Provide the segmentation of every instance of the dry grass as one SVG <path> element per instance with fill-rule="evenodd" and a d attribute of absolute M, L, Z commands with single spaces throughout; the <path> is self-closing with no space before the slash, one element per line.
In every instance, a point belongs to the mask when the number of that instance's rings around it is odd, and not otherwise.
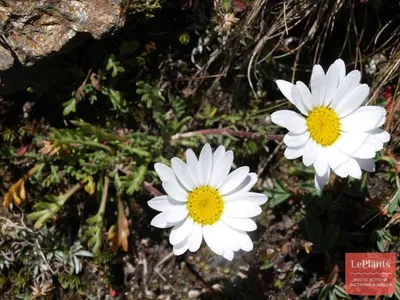
<path fill-rule="evenodd" d="M 259 69 L 266 66 L 261 63 L 272 59 L 273 64 L 291 69 L 293 81 L 297 71 L 310 71 L 310 62 L 301 63 L 301 55 L 307 54 L 313 64 L 318 63 L 324 56 L 346 57 L 350 67 L 358 68 L 363 71 L 365 64 L 376 57 L 383 56 L 385 63 L 378 65 L 377 71 L 373 75 L 370 102 L 375 102 L 383 88 L 390 83 L 394 86 L 394 98 L 398 98 L 399 93 L 398 76 L 400 64 L 400 16 L 392 13 L 394 8 L 400 9 L 400 4 L 391 1 L 335 0 L 324 1 L 314 0 L 282 1 L 254 0 L 248 7 L 244 14 L 239 16 L 240 20 L 235 29 L 225 34 L 220 40 L 221 47 L 214 49 L 206 58 L 201 67 L 194 76 L 195 80 L 189 81 L 189 87 L 193 94 L 203 82 L 213 74 L 226 74 L 235 69 L 246 68 L 247 80 L 257 98 L 258 87 L 263 80 L 259 74 Z M 331 48 L 326 46 L 328 42 L 332 44 L 339 36 L 343 42 L 340 51 L 333 53 Z M 217 76 L 208 94 L 216 87 L 223 76 Z M 217 14 L 221 14 L 221 8 L 216 8 Z M 287 65 L 288 60 L 292 60 L 292 65 Z"/>

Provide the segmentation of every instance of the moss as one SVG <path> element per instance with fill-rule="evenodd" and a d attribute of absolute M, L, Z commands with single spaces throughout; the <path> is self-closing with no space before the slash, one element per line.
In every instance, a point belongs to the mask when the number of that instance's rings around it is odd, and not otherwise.
<path fill-rule="evenodd" d="M 154 11 L 159 10 L 163 6 L 165 1 L 163 0 L 140 0 L 138 1 L 133 1 L 135 2 L 130 5 L 130 8 L 131 14 L 141 14 L 145 15 L 146 18 L 153 18 L 154 16 Z"/>

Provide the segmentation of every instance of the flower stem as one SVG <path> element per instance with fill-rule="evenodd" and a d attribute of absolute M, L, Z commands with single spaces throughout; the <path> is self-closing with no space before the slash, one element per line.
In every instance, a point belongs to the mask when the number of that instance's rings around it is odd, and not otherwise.
<path fill-rule="evenodd" d="M 109 184 L 109 179 L 107 175 L 104 176 L 103 189 L 101 201 L 100 207 L 98 212 L 101 216 L 102 215 L 104 214 L 107 200 Z"/>

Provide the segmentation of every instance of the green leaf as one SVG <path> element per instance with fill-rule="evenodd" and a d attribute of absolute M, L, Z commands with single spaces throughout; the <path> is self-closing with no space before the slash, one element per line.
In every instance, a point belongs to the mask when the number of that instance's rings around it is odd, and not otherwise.
<path fill-rule="evenodd" d="M 232 4 L 232 0 L 221 0 L 221 6 L 224 13 L 230 12 L 229 11 L 231 8 Z"/>
<path fill-rule="evenodd" d="M 399 207 L 400 194 L 400 190 L 397 190 L 395 194 L 391 200 L 390 199 L 390 203 L 388 207 L 388 214 L 391 214 L 396 211 Z"/>
<path fill-rule="evenodd" d="M 322 289 L 319 294 L 318 299 L 318 300 L 322 300 L 327 299 L 330 292 L 331 288 L 330 284 L 326 284 Z"/>
<path fill-rule="evenodd" d="M 336 295 L 340 297 L 345 299 L 349 299 L 350 298 L 349 296 L 343 288 L 338 285 L 335 285 L 334 287 L 334 291 Z"/>
<path fill-rule="evenodd" d="M 307 236 L 309 241 L 314 244 L 313 251 L 314 252 L 323 252 L 324 248 L 323 246 L 325 241 L 324 240 L 324 235 L 322 226 L 319 220 L 315 219 L 307 219 L 305 223 L 305 228 Z"/>
<path fill-rule="evenodd" d="M 337 298 L 335 292 L 332 290 L 330 290 L 329 293 L 329 300 L 337 300 Z"/>
<path fill-rule="evenodd" d="M 94 254 L 88 251 L 84 250 L 80 250 L 76 252 L 73 254 L 76 256 L 93 257 L 94 257 Z"/>
<path fill-rule="evenodd" d="M 125 41 L 121 44 L 120 49 L 119 58 L 120 56 L 121 60 L 125 60 L 128 59 L 133 56 L 133 55 L 137 50 L 139 47 L 140 43 L 137 41 Z"/>
<path fill-rule="evenodd" d="M 63 104 L 64 109 L 62 114 L 66 116 L 73 112 L 76 112 L 76 100 L 77 99 L 73 98 L 72 99 L 64 103 Z"/>
<path fill-rule="evenodd" d="M 324 242 L 325 240 L 324 246 L 324 250 L 327 251 L 332 248 L 336 241 L 340 233 L 340 227 L 335 224 L 330 224 L 326 230 L 324 236 Z"/>
<path fill-rule="evenodd" d="M 264 193 L 269 197 L 269 199 L 268 203 L 269 207 L 274 207 L 282 203 L 287 200 L 292 196 L 290 192 L 285 189 L 277 180 L 274 180 L 274 189 L 270 190 L 268 190 Z"/>

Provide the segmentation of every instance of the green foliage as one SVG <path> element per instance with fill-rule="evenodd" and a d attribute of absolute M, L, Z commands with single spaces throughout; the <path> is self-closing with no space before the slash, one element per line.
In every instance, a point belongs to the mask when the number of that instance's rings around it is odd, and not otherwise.
<path fill-rule="evenodd" d="M 188 32 L 183 32 L 179 37 L 179 42 L 184 45 L 188 45 L 190 42 L 190 36 Z"/>
<path fill-rule="evenodd" d="M 394 196 L 387 202 L 385 200 L 382 204 L 382 205 L 387 206 L 387 214 L 390 218 L 395 212 L 400 211 L 400 189 L 399 189 L 395 192 Z"/>
<path fill-rule="evenodd" d="M 86 220 L 87 227 L 84 234 L 84 239 L 89 241 L 88 242 L 88 246 L 92 251 L 93 253 L 97 255 L 101 249 L 103 238 L 104 217 L 103 213 L 99 213 L 87 219 Z"/>
<path fill-rule="evenodd" d="M 11 143 L 16 139 L 16 135 L 15 135 L 14 131 L 8 128 L 3 131 L 2 130 L 1 136 L 2 134 L 2 139 L 6 142 Z"/>
<path fill-rule="evenodd" d="M 107 60 L 106 71 L 111 71 L 111 75 L 112 77 L 116 77 L 121 73 L 125 72 L 125 69 L 121 66 L 121 62 L 117 61 L 115 55 L 111 55 Z"/>
<path fill-rule="evenodd" d="M 232 1 L 228 0 L 220 0 L 222 9 L 225 13 L 229 12 L 230 8 L 231 10 L 232 5 Z"/>
<path fill-rule="evenodd" d="M 134 192 L 141 190 L 145 177 L 146 176 L 148 167 L 145 165 L 143 165 L 139 167 L 132 173 L 127 174 L 129 175 L 119 177 L 119 181 L 120 183 L 119 187 L 121 191 L 125 191 L 127 195 L 132 196 Z"/>
<path fill-rule="evenodd" d="M 382 228 L 374 231 L 371 236 L 370 240 L 371 244 L 375 243 L 377 247 L 380 252 L 387 252 L 389 247 L 393 242 L 393 237 L 388 230 Z"/>
<path fill-rule="evenodd" d="M 329 215 L 334 213 L 340 209 L 341 202 L 336 198 L 334 200 L 330 194 L 324 194 L 320 196 L 316 196 L 311 194 L 306 194 L 302 201 L 305 208 L 306 214 L 311 218 L 319 217 L 325 214 Z"/>
<path fill-rule="evenodd" d="M 141 96 L 141 100 L 146 106 L 149 109 L 153 107 L 158 110 L 162 104 L 165 100 L 163 96 L 162 95 L 161 90 L 149 84 L 142 81 L 140 81 L 136 83 L 137 87 L 136 93 Z"/>
<path fill-rule="evenodd" d="M 96 215 L 94 215 L 86 219 L 86 225 L 84 229 L 83 240 L 86 240 L 88 242 L 88 246 L 96 256 L 99 254 L 102 245 L 103 239 L 103 230 L 105 225 L 104 216 L 106 206 L 108 186 L 108 178 L 103 181 L 99 181 L 99 183 L 97 186 L 97 198 L 101 201 L 99 209 Z M 107 186 L 104 186 L 105 183 Z"/>
<path fill-rule="evenodd" d="M 351 297 L 347 294 L 343 288 L 338 285 L 333 285 L 333 286 L 328 283 L 322 289 L 318 297 L 318 300 L 326 300 L 347 299 L 351 299 Z"/>
<path fill-rule="evenodd" d="M 313 244 L 312 251 L 315 253 L 324 253 L 330 250 L 334 245 L 338 237 L 340 232 L 340 228 L 335 224 L 330 224 L 325 230 L 319 220 L 307 219 L 305 225 L 305 229 L 307 240 Z"/>
<path fill-rule="evenodd" d="M 274 207 L 280 204 L 289 199 L 293 195 L 281 185 L 278 180 L 274 180 L 274 188 L 266 191 L 265 193 L 268 197 L 269 199 L 268 203 L 270 207 Z"/>
<path fill-rule="evenodd" d="M 39 202 L 33 206 L 35 211 L 28 216 L 29 221 L 35 221 L 34 227 L 37 229 L 43 226 L 46 222 L 54 217 L 58 213 L 61 208 L 72 195 L 81 187 L 79 183 L 65 193 L 58 196 L 52 195 L 46 195 L 45 197 L 49 202 Z"/>
<path fill-rule="evenodd" d="M 154 16 L 154 11 L 156 11 L 161 8 L 164 3 L 164 0 L 144 0 L 146 1 L 134 2 L 130 5 L 130 10 L 132 14 L 142 14 L 147 18 L 153 18 Z"/>
<path fill-rule="evenodd" d="M 123 73 L 125 72 L 125 68 L 122 66 L 123 62 L 117 58 L 113 53 L 107 59 L 103 69 L 98 70 L 98 74 L 89 72 L 86 78 L 78 89 L 72 92 L 72 97 L 67 101 L 63 103 L 64 110 L 63 111 L 63 115 L 67 116 L 76 112 L 78 103 L 84 100 L 88 100 L 92 106 L 101 97 L 103 97 L 111 103 L 114 110 L 118 112 L 124 113 L 128 112 L 128 104 L 126 99 L 124 93 L 116 88 L 118 81 Z M 135 47 L 133 52 L 129 52 L 126 48 L 130 45 L 136 46 L 132 44 L 124 44 L 124 48 L 121 47 L 120 57 L 127 59 L 131 53 L 133 53 L 136 49 Z"/>
<path fill-rule="evenodd" d="M 60 283 L 63 289 L 75 290 L 79 290 L 80 289 L 82 284 L 80 279 L 79 276 L 72 274 L 65 274 L 59 277 L 60 280 Z"/>
<path fill-rule="evenodd" d="M 61 251 L 59 250 L 54 252 L 55 258 L 56 260 L 66 267 L 66 271 L 69 275 L 78 274 L 81 272 L 82 268 L 82 264 L 79 258 L 80 257 L 91 257 L 95 256 L 92 253 L 82 249 L 82 245 L 78 242 L 75 242 L 67 251 Z"/>

